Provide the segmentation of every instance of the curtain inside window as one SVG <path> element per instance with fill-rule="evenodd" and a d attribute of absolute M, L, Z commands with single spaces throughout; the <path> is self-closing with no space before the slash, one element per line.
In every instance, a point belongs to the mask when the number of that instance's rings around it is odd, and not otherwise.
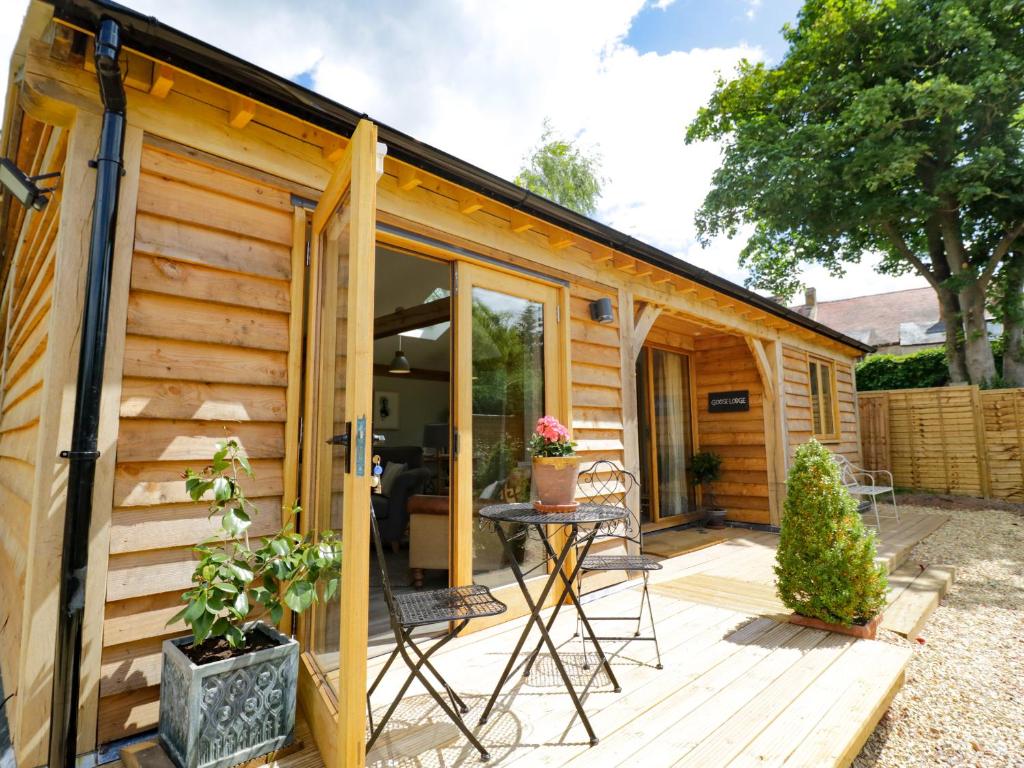
<path fill-rule="evenodd" d="M 687 358 L 681 355 L 660 350 L 653 350 L 652 372 L 657 443 L 655 452 L 658 468 L 658 486 L 659 516 L 663 518 L 686 513 L 690 507 L 689 496 L 690 489 L 687 480 L 687 462 L 691 452 L 689 398 L 689 370 Z"/>

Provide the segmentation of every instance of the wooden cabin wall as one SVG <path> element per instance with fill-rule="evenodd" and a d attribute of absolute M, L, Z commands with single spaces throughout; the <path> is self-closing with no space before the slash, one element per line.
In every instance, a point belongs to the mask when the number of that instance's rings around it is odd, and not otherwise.
<path fill-rule="evenodd" d="M 694 356 L 699 449 L 715 452 L 723 458 L 721 478 L 714 486 L 715 501 L 727 509 L 727 520 L 765 524 L 770 523 L 766 444 L 761 379 L 753 357 L 743 337 L 728 335 L 696 336 Z M 749 390 L 750 410 L 742 413 L 708 413 L 708 395 L 712 391 Z"/>
<path fill-rule="evenodd" d="M 808 366 L 809 356 L 806 351 L 791 345 L 783 345 L 783 372 L 788 449 L 790 460 L 798 446 L 810 440 L 813 435 L 813 426 L 811 406 L 810 380 Z M 824 441 L 829 449 L 846 457 L 855 464 L 861 465 L 861 454 L 854 370 L 852 359 L 828 358 L 835 367 L 835 373 L 840 432 L 838 441 Z"/>
<path fill-rule="evenodd" d="M 47 346 L 50 327 L 58 229 L 60 225 L 60 196 L 57 192 L 43 211 L 26 211 L 12 200 L 8 249 L 12 256 L 0 306 L 0 325 L 3 335 L 0 398 L 0 585 L 0 675 L 4 680 L 8 721 L 13 725 L 17 721 L 19 668 L 30 523 L 32 516 L 34 479 L 39 462 L 38 442 Z M 63 170 L 68 140 L 67 132 L 27 120 L 22 131 L 31 133 L 16 161 L 33 175 Z"/>
<path fill-rule="evenodd" d="M 257 535 L 275 530 L 281 525 L 290 313 L 302 310 L 291 305 L 294 209 L 288 192 L 148 145 L 143 152 L 130 287 L 107 581 L 99 707 L 99 741 L 106 742 L 156 725 L 161 643 L 165 637 L 182 634 L 183 624 L 165 625 L 180 607 L 180 593 L 190 585 L 194 543 L 213 533 L 218 521 L 207 521 L 207 505 L 189 502 L 181 475 L 188 466 L 199 470 L 209 462 L 217 441 L 234 438 L 251 458 L 256 480 L 242 482 L 247 494 L 261 510 L 249 531 Z"/>

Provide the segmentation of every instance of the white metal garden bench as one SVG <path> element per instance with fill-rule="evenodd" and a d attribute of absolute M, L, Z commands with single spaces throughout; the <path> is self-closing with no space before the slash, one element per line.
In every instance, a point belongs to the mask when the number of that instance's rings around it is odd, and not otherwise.
<path fill-rule="evenodd" d="M 870 500 L 871 508 L 876 519 L 876 527 L 881 530 L 880 515 L 877 500 L 879 496 L 891 496 L 895 519 L 899 523 L 899 513 L 895 497 L 893 476 L 888 470 L 879 470 L 869 471 L 855 465 L 842 455 L 834 455 L 833 457 L 841 472 L 842 482 L 850 494 L 854 496 L 866 497 Z M 886 476 L 889 484 L 880 484 L 875 476 Z"/>

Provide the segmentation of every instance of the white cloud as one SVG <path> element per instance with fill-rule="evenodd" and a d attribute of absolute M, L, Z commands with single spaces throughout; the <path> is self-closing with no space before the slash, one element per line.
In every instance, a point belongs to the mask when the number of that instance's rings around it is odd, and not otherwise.
<path fill-rule="evenodd" d="M 437 0 L 432 3 L 314 1 L 286 4 L 276 0 L 178 0 L 124 0 L 138 10 L 289 78 L 311 71 L 316 91 L 506 178 L 514 178 L 524 154 L 536 143 L 544 118 L 549 116 L 559 131 L 600 149 L 608 182 L 597 217 L 634 236 L 732 280 L 743 280 L 735 258 L 743 242 L 721 240 L 705 251 L 696 244 L 693 217 L 706 192 L 720 153 L 716 145 L 684 146 L 684 128 L 711 92 L 718 71 L 730 72 L 740 57 L 763 58 L 762 51 L 741 46 L 644 55 L 624 43 L 632 21 L 648 0 L 489 0 Z M 5 61 L 23 12 L 7 0 L 0 12 L 0 55 Z M 819 299 L 828 299 L 834 279 L 818 281 Z M 655 0 L 656 7 L 666 7 L 674 0 Z M 749 0 L 753 11 L 761 1 Z"/>
<path fill-rule="evenodd" d="M 753 20 L 756 16 L 759 9 L 762 4 L 762 0 L 747 0 L 748 8 L 745 14 L 748 20 Z"/>

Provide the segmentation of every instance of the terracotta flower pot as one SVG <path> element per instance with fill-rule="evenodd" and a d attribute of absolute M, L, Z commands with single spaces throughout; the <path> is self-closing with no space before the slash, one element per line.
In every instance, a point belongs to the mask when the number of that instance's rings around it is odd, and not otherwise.
<path fill-rule="evenodd" d="M 875 639 L 882 619 L 881 612 L 865 624 L 854 624 L 850 626 L 828 623 L 816 618 L 808 617 L 794 612 L 789 619 L 790 623 L 811 628 L 835 632 L 863 639 Z"/>
<path fill-rule="evenodd" d="M 538 498 L 542 505 L 554 507 L 574 505 L 581 460 L 579 455 L 557 457 L 533 457 L 533 477 Z"/>

